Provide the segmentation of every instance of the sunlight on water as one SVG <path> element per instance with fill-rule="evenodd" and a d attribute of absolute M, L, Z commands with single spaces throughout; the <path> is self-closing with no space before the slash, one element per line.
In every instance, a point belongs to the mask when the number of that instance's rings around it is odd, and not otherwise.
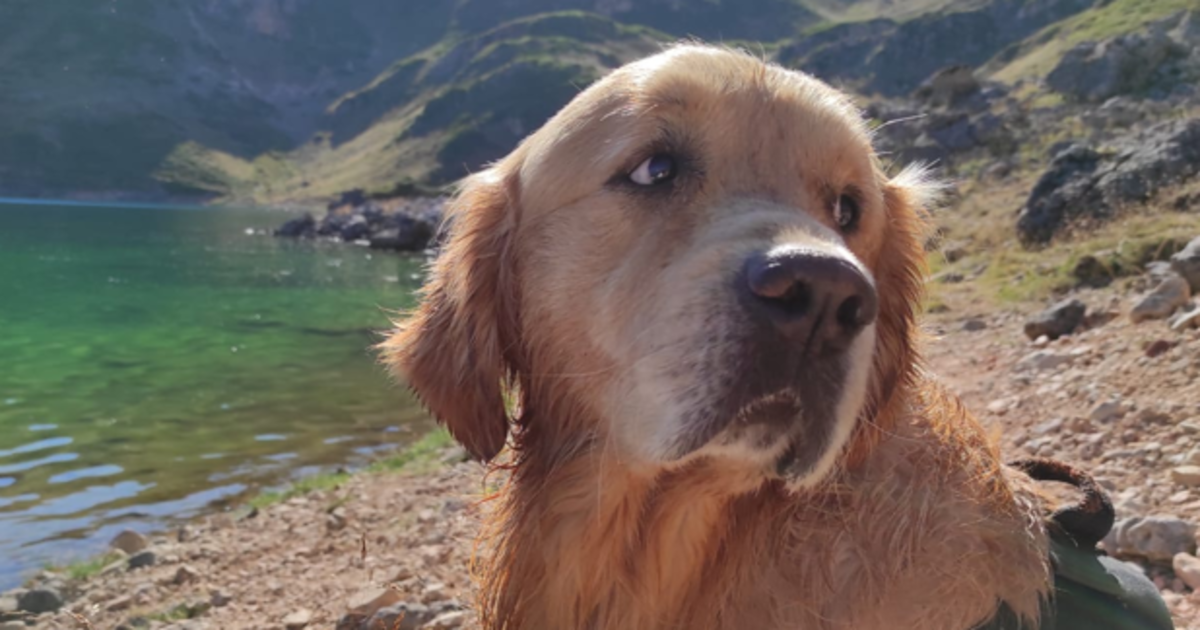
<path fill-rule="evenodd" d="M 427 429 L 430 422 L 403 390 L 389 381 L 368 350 L 388 324 L 386 311 L 411 307 L 421 261 L 338 244 L 291 242 L 263 235 L 287 216 L 253 211 L 38 205 L 0 205 L 0 406 L 0 589 L 17 584 L 24 573 L 43 563 L 96 553 L 121 528 L 156 529 L 262 486 L 279 484 L 296 472 L 361 463 Z"/>

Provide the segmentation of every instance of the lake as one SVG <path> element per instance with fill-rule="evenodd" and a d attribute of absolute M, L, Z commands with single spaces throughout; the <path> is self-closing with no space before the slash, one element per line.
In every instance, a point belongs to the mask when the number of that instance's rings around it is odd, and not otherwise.
<path fill-rule="evenodd" d="M 422 260 L 343 244 L 275 239 L 269 231 L 291 215 L 269 211 L 0 204 L 0 589 L 11 587 L 46 561 L 69 561 L 98 553 L 120 529 L 159 530 L 177 520 L 238 501 L 256 490 L 325 468 L 361 465 L 430 429 L 432 423 L 404 389 L 391 383 L 369 349 L 388 324 L 388 311 L 412 307 Z"/>

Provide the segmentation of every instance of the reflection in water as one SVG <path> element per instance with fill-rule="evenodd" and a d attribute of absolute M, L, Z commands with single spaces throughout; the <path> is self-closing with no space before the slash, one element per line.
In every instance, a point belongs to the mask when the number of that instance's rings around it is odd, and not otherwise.
<path fill-rule="evenodd" d="M 0 324 L 0 488 L 0 590 L 20 583 L 22 574 L 46 562 L 96 554 L 121 529 L 153 530 L 264 486 L 281 484 L 295 472 L 360 465 L 417 435 L 431 424 L 413 400 L 385 377 L 368 348 L 388 324 L 386 311 L 410 307 L 420 261 L 337 245 L 276 240 L 263 234 L 284 218 L 277 213 L 218 210 L 177 210 L 0 205 L 0 287 L 4 287 Z"/>

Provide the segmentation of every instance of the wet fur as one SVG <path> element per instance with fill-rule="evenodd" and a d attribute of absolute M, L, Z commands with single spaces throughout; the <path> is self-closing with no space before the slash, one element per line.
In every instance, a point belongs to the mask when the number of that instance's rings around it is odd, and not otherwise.
<path fill-rule="evenodd" d="M 468 183 L 454 206 L 452 238 L 434 266 L 422 305 L 383 345 L 384 358 L 474 455 L 492 460 L 509 440 L 509 479 L 493 503 L 475 570 L 480 588 L 480 616 L 487 630 L 786 629 L 967 630 L 990 617 L 1002 601 L 1027 618 L 1035 618 L 1050 581 L 1040 503 L 1028 477 L 1003 469 L 996 450 L 973 417 L 920 368 L 915 318 L 922 286 L 921 183 L 913 172 L 889 180 L 880 171 L 849 101 L 810 78 L 792 95 L 792 75 L 738 53 L 685 45 L 590 88 L 514 153 Z M 809 485 L 787 484 L 733 458 L 695 457 L 673 464 L 645 460 L 620 441 L 623 432 L 643 430 L 612 395 L 631 366 L 616 361 L 605 340 L 622 338 L 623 312 L 652 297 L 653 265 L 622 294 L 606 295 L 612 309 L 596 315 L 572 305 L 571 293 L 597 283 L 583 271 L 620 275 L 622 262 L 604 257 L 634 235 L 619 224 L 583 224 L 620 198 L 588 196 L 602 183 L 588 165 L 610 162 L 638 145 L 607 122 L 671 86 L 676 100 L 714 81 L 736 82 L 808 109 L 807 145 L 792 148 L 768 143 L 752 151 L 844 155 L 843 171 L 859 175 L 879 222 L 847 246 L 872 270 L 881 302 L 867 392 L 848 442 L 829 472 Z M 835 176 L 819 172 L 788 187 L 768 169 L 731 174 L 729 180 L 796 207 L 813 207 L 825 192 L 809 184 Z M 581 262 L 555 247 L 583 227 L 604 244 Z M 722 107 L 769 122 L 754 102 L 723 92 Z M 684 237 L 666 229 L 655 246 L 677 256 Z M 738 140 L 716 137 L 717 150 L 744 151 Z M 555 258 L 578 267 L 549 271 L 543 261 Z M 822 135 L 832 121 L 845 135 Z M 837 160 L 802 161 L 809 170 Z M 505 410 L 505 385 L 514 404 Z"/>

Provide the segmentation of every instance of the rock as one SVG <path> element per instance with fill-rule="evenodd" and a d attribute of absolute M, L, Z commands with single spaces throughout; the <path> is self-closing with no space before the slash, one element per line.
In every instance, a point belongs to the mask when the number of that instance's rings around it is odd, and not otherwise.
<path fill-rule="evenodd" d="M 1080 285 L 1095 288 L 1108 286 L 1120 270 L 1114 267 L 1115 262 L 1111 256 L 1103 258 L 1092 253 L 1081 257 L 1076 263 L 1072 270 L 1072 274 Z"/>
<path fill-rule="evenodd" d="M 1174 483 L 1188 487 L 1195 487 L 1200 486 L 1200 466 L 1190 465 L 1174 467 L 1171 471 L 1171 478 Z"/>
<path fill-rule="evenodd" d="M 306 213 L 300 217 L 287 221 L 273 232 L 274 236 L 296 238 L 310 238 L 315 235 L 316 225 L 316 220 L 311 214 Z"/>
<path fill-rule="evenodd" d="M 1053 89 L 1077 100 L 1097 102 L 1118 94 L 1129 94 L 1144 91 L 1152 85 L 1157 77 L 1155 70 L 1166 63 L 1187 55 L 1186 48 L 1169 38 L 1149 34 L 1133 33 L 1098 42 L 1084 42 L 1067 51 L 1058 64 L 1046 77 L 1046 84 Z"/>
<path fill-rule="evenodd" d="M 428 584 L 422 591 L 421 596 L 421 602 L 424 604 L 431 604 L 435 602 L 446 600 L 445 585 L 440 583 Z"/>
<path fill-rule="evenodd" d="M 152 566 L 157 562 L 157 557 L 154 551 L 148 550 L 144 550 L 129 557 L 127 564 L 130 570 Z"/>
<path fill-rule="evenodd" d="M 432 611 L 426 605 L 411 603 L 402 603 L 380 609 L 371 616 L 362 628 L 385 628 L 399 630 L 418 630 L 434 618 Z"/>
<path fill-rule="evenodd" d="M 1190 289 L 1193 293 L 1200 293 L 1200 236 L 1189 242 L 1183 249 L 1171 257 L 1170 262 L 1171 268 L 1188 282 Z"/>
<path fill-rule="evenodd" d="M 454 630 L 463 626 L 467 618 L 467 613 L 463 611 L 450 611 L 439 615 L 423 627 L 432 630 Z"/>
<path fill-rule="evenodd" d="M 24 622 L 18 621 L 5 621 L 0 623 L 0 630 L 28 630 L 29 628 Z"/>
<path fill-rule="evenodd" d="M 131 607 L 133 603 L 133 597 L 130 595 L 123 595 L 109 601 L 109 602 L 106 606 L 106 610 L 110 612 L 116 612 L 125 610 Z"/>
<path fill-rule="evenodd" d="M 938 70 L 921 84 L 914 93 L 914 97 L 936 107 L 951 107 L 963 100 L 980 92 L 982 86 L 975 76 L 971 67 L 964 65 L 955 65 Z"/>
<path fill-rule="evenodd" d="M 1041 371 L 1052 370 L 1069 363 L 1074 359 L 1071 355 L 1059 353 L 1048 350 L 1038 350 L 1022 358 L 1016 365 L 1017 371 Z"/>
<path fill-rule="evenodd" d="M 1174 276 L 1163 281 L 1131 309 L 1130 318 L 1135 324 L 1150 319 L 1166 319 L 1180 307 L 1188 303 L 1191 294 L 1188 283 L 1182 276 Z"/>
<path fill-rule="evenodd" d="M 1025 334 L 1030 340 L 1034 340 L 1044 335 L 1051 339 L 1056 339 L 1062 336 L 1070 334 L 1083 322 L 1086 312 L 1086 306 L 1079 299 L 1068 299 L 1059 302 L 1034 316 L 1025 322 L 1024 329 Z"/>
<path fill-rule="evenodd" d="M 283 618 L 282 622 L 286 630 L 300 630 L 306 627 L 311 623 L 312 617 L 311 611 L 301 608 L 291 613 Z"/>
<path fill-rule="evenodd" d="M 142 534 L 132 530 L 124 530 L 115 536 L 109 544 L 110 548 L 119 550 L 131 556 L 146 549 L 149 545 L 148 539 Z"/>
<path fill-rule="evenodd" d="M 1123 519 L 1116 524 L 1105 542 L 1106 547 L 1114 556 L 1140 558 L 1155 562 L 1170 562 L 1176 554 L 1183 552 L 1192 553 L 1195 549 L 1195 525 L 1172 516 L 1148 516 Z"/>
<path fill-rule="evenodd" d="M 371 231 L 371 227 L 366 218 L 361 215 L 356 215 L 344 224 L 341 228 L 338 235 L 344 241 L 351 242 L 369 237 Z"/>
<path fill-rule="evenodd" d="M 210 591 L 210 597 L 209 602 L 212 607 L 216 607 L 218 608 L 226 606 L 233 601 L 232 596 L 220 589 L 214 589 Z"/>
<path fill-rule="evenodd" d="M 21 612 L 36 614 L 55 612 L 61 608 L 64 602 L 59 590 L 47 585 L 21 592 L 17 597 L 17 609 Z"/>
<path fill-rule="evenodd" d="M 176 572 L 173 579 L 173 583 L 177 585 L 183 585 L 195 582 L 199 580 L 200 576 L 199 572 L 189 565 L 186 564 L 179 567 Z"/>
<path fill-rule="evenodd" d="M 1200 307 L 1196 307 L 1179 313 L 1169 321 L 1170 328 L 1174 331 L 1178 331 L 1196 328 L 1200 327 Z"/>
<path fill-rule="evenodd" d="M 1097 423 L 1106 424 L 1121 418 L 1125 415 L 1126 411 L 1125 406 L 1118 401 L 1106 401 L 1096 406 L 1090 414 L 1090 419 Z"/>
<path fill-rule="evenodd" d="M 1156 358 L 1164 354 L 1177 345 L 1178 341 L 1174 340 L 1158 339 L 1148 344 L 1144 349 L 1144 355 L 1148 358 Z"/>
<path fill-rule="evenodd" d="M 400 213 L 396 213 L 390 217 L 383 229 L 371 235 L 369 239 L 370 248 L 402 251 L 421 251 L 429 245 L 435 233 L 435 225 L 427 221 L 419 219 Z"/>
<path fill-rule="evenodd" d="M 1176 575 L 1189 587 L 1194 590 L 1200 590 L 1200 559 L 1186 552 L 1182 552 L 1175 555 L 1172 560 L 1172 567 Z"/>
<path fill-rule="evenodd" d="M 1114 140 L 1109 151 L 1102 153 L 1090 147 L 1074 144 L 1055 156 L 1032 190 L 1018 217 L 1017 230 L 1021 241 L 1028 246 L 1046 243 L 1063 227 L 1075 219 L 1086 218 L 1091 221 L 1104 221 L 1113 218 L 1121 206 L 1149 201 L 1161 188 L 1185 181 L 1200 172 L 1200 118 L 1165 121 L 1141 131 L 1131 132 Z"/>

